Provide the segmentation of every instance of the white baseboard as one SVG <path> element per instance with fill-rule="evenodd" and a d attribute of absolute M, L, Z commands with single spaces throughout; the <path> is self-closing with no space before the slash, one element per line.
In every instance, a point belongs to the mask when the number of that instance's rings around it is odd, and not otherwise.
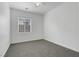
<path fill-rule="evenodd" d="M 47 39 L 45 39 L 45 40 L 55 44 L 66 48 L 79 53 L 79 50 L 75 49 L 72 48 L 62 44 L 57 42 L 51 41 Z"/>

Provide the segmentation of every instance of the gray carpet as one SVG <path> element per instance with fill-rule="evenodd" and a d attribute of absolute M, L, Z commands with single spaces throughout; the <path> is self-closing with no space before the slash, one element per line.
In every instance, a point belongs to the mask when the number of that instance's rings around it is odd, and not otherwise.
<path fill-rule="evenodd" d="M 79 53 L 76 52 L 66 48 L 60 46 L 53 43 L 51 43 L 45 40 L 37 40 L 35 41 L 25 42 L 16 44 L 12 44 L 5 55 L 5 57 L 78 57 L 79 55 Z"/>

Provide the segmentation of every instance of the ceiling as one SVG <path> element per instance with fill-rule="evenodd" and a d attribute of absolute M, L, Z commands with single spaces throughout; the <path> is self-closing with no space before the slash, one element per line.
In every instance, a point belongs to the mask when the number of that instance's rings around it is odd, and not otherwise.
<path fill-rule="evenodd" d="M 34 5 L 36 2 L 9 2 L 10 7 L 13 8 L 22 10 L 34 13 L 38 13 L 43 14 L 51 10 L 52 9 L 53 9 L 62 4 L 64 2 L 41 2 L 41 5 L 37 7 Z"/>

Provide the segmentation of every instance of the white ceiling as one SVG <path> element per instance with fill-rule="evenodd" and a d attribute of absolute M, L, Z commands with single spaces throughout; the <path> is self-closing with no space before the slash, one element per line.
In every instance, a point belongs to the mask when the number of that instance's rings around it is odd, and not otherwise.
<path fill-rule="evenodd" d="M 10 7 L 13 8 L 22 10 L 30 12 L 43 14 L 47 12 L 52 9 L 53 9 L 58 6 L 62 4 L 64 2 L 42 2 L 42 5 L 38 7 L 35 7 L 34 4 L 36 2 L 9 2 Z M 24 9 L 27 8 L 29 9 Z"/>

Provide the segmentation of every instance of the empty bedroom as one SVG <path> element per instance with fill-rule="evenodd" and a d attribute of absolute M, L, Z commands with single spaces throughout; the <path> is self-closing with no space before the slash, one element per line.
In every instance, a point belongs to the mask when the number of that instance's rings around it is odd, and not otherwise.
<path fill-rule="evenodd" d="M 79 57 L 79 22 L 79 2 L 0 2 L 0 57 Z"/>

